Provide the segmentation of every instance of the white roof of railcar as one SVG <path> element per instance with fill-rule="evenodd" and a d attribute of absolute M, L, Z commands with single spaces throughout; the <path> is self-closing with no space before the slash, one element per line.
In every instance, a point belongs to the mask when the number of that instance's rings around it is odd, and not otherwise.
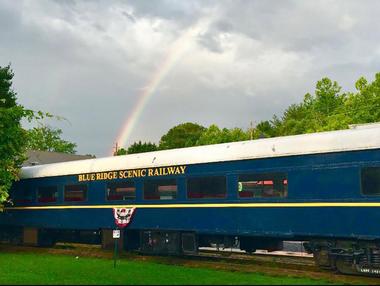
<path fill-rule="evenodd" d="M 292 156 L 299 155 L 336 152 L 360 150 L 375 149 L 380 148 L 380 123 L 375 124 L 351 125 L 351 129 L 280 137 L 253 140 L 194 147 L 167 150 L 120 156 L 81 160 L 69 162 L 49 164 L 22 168 L 21 173 L 21 178 L 33 178 L 91 173 L 108 171 L 133 169 L 164 166 L 185 165 L 213 162 L 229 161 L 275 157 Z"/>

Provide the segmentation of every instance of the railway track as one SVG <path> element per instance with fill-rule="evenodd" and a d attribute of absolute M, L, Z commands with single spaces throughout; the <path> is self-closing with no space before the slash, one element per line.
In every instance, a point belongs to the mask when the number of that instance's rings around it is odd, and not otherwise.
<path fill-rule="evenodd" d="M 198 255 L 199 257 L 214 258 L 212 257 L 219 258 L 227 258 L 231 260 L 254 261 L 287 261 L 292 264 L 309 265 L 314 265 L 314 260 L 312 255 L 306 254 L 302 255 L 296 252 L 279 252 L 273 253 L 256 251 L 255 253 L 249 254 L 239 251 L 225 251 L 206 249 L 201 249 Z"/>
<path fill-rule="evenodd" d="M 222 251 L 207 249 L 201 249 L 198 254 L 186 255 L 185 258 L 189 259 L 205 261 L 221 262 L 225 262 L 234 264 L 239 265 L 258 265 L 270 267 L 283 267 L 291 269 L 310 271 L 317 272 L 323 272 L 325 271 L 320 269 L 314 264 L 313 256 L 308 255 L 302 256 L 298 253 L 272 253 L 258 252 L 251 254 L 247 254 L 243 252 L 237 251 Z"/>
<path fill-rule="evenodd" d="M 190 267 L 204 267 L 226 271 L 237 271 L 247 273 L 261 273 L 272 276 L 307 277 L 318 280 L 322 280 L 333 283 L 349 285 L 380 285 L 380 279 L 371 277 L 343 275 L 331 271 L 318 268 L 315 264 L 312 257 L 306 257 L 295 254 L 282 254 L 256 253 L 251 255 L 242 253 L 221 253 L 220 251 L 202 250 L 197 255 L 175 256 L 141 255 L 136 255 L 125 254 L 123 257 L 131 259 L 141 259 L 145 261 L 149 261 L 166 264 L 175 265 L 180 265 Z"/>

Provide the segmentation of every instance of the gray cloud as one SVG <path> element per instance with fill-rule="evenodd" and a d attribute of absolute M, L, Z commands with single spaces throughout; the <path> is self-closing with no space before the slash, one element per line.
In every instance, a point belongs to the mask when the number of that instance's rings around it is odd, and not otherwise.
<path fill-rule="evenodd" d="M 160 136 L 176 124 L 191 121 L 207 126 L 213 123 L 223 127 L 248 127 L 250 122 L 271 118 L 273 114 L 280 114 L 289 104 L 299 102 L 306 92 L 313 92 L 317 80 L 326 75 L 337 81 L 346 89 L 354 90 L 354 81 L 363 75 L 371 80 L 379 70 L 380 58 L 380 32 L 377 28 L 380 3 L 373 1 L 203 1 L 104 1 L 20 1 L 0 1 L 0 66 L 11 63 L 15 73 L 14 87 L 18 93 L 19 102 L 30 108 L 47 111 L 67 118 L 67 121 L 48 123 L 63 129 L 65 139 L 77 142 L 79 153 L 107 156 L 121 128 L 141 97 L 143 90 L 157 78 L 162 78 L 138 120 L 126 145 L 138 140 L 158 142 Z M 197 29 L 195 35 L 189 36 L 190 29 Z"/>

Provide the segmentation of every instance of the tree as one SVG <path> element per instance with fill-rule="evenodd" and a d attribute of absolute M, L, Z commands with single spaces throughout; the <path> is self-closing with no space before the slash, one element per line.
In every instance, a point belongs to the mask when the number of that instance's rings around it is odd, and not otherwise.
<path fill-rule="evenodd" d="M 277 128 L 277 136 L 286 135 L 292 135 L 306 133 L 306 130 L 313 128 L 309 128 L 314 125 L 316 118 L 315 114 L 313 112 L 313 108 L 312 103 L 308 102 L 313 100 L 310 94 L 306 94 L 304 99 L 304 103 L 298 104 L 293 104 L 288 107 L 285 111 L 279 124 Z"/>
<path fill-rule="evenodd" d="M 44 151 L 59 152 L 64 153 L 75 154 L 76 152 L 75 147 L 76 149 L 76 144 L 65 140 L 61 139 L 62 131 L 61 129 L 49 127 L 50 126 L 40 126 L 42 127 L 37 127 L 27 131 L 27 149 Z"/>
<path fill-rule="evenodd" d="M 275 128 L 274 128 L 276 136 L 300 134 L 323 131 L 348 128 L 348 117 L 344 115 L 344 103 L 347 95 L 341 92 L 341 88 L 336 81 L 332 81 L 328 78 L 325 77 L 317 82 L 314 95 L 307 93 L 304 98 L 302 103 L 290 105 L 285 111 L 281 119 L 274 124 Z"/>
<path fill-rule="evenodd" d="M 222 132 L 219 127 L 215 124 L 212 124 L 203 132 L 199 138 L 196 143 L 196 145 L 205 145 L 221 143 L 222 139 Z"/>
<path fill-rule="evenodd" d="M 236 127 L 234 128 L 229 129 L 227 128 L 223 128 L 221 131 L 221 137 L 216 141 L 220 141 L 217 143 L 225 143 L 232 142 L 249 140 L 250 138 L 249 134 L 248 133 L 243 131 L 241 128 Z"/>
<path fill-rule="evenodd" d="M 257 125 L 254 129 L 254 139 L 260 138 L 264 138 L 273 137 L 276 135 L 276 131 L 274 126 L 270 121 L 266 120 L 267 121 L 262 121 L 259 123 Z"/>
<path fill-rule="evenodd" d="M 123 148 L 121 148 L 117 150 L 115 154 L 114 152 L 114 156 L 126 155 L 127 154 L 127 150 Z"/>
<path fill-rule="evenodd" d="M 146 152 L 157 151 L 158 150 L 158 146 L 156 144 L 149 142 L 145 142 L 137 141 L 139 142 L 135 142 L 126 149 L 122 148 L 118 149 L 114 156 L 126 155 L 129 154 L 142 153 Z"/>
<path fill-rule="evenodd" d="M 11 88 L 12 84 L 12 80 L 14 76 L 14 74 L 11 69 L 9 64 L 8 66 L 7 66 L 3 68 L 0 66 L 0 108 L 13 108 L 17 106 L 16 101 L 16 94 Z"/>
<path fill-rule="evenodd" d="M 195 146 L 197 141 L 205 130 L 205 127 L 194 123 L 187 122 L 187 123 L 180 124 L 170 129 L 166 134 L 162 136 L 159 145 L 159 149 L 166 149 L 181 148 L 186 147 Z"/>
<path fill-rule="evenodd" d="M 16 101 L 16 94 L 11 87 L 12 87 L 12 80 L 14 75 L 9 65 L 4 68 L 0 66 L 0 204 L 6 200 L 8 196 L 8 192 L 14 180 L 17 180 L 20 167 L 25 158 L 24 154 L 25 150 L 26 134 L 20 123 L 23 118 L 29 118 L 33 115 L 29 110 L 25 110 L 22 106 L 18 105 Z"/>
<path fill-rule="evenodd" d="M 340 95 L 341 88 L 336 81 L 332 82 L 329 78 L 325 77 L 316 83 L 315 99 L 314 103 L 316 111 L 328 116 L 334 113 L 338 107 L 342 106 L 343 100 L 344 95 Z"/>
<path fill-rule="evenodd" d="M 240 128 L 236 128 L 228 129 L 226 128 L 220 129 L 217 125 L 213 124 L 203 132 L 198 140 L 197 139 L 196 145 L 205 145 L 223 143 L 239 141 L 249 140 L 250 138 L 249 134 L 241 129 Z"/>
<path fill-rule="evenodd" d="M 8 192 L 13 182 L 17 180 L 21 165 L 26 159 L 25 153 L 27 145 L 28 133 L 21 127 L 21 120 L 25 119 L 30 122 L 34 119 L 38 121 L 46 117 L 53 117 L 49 113 L 45 113 L 40 111 L 36 112 L 25 108 L 17 103 L 17 94 L 12 88 L 12 82 L 14 75 L 10 65 L 3 67 L 0 66 L 0 211 L 1 209 L 1 204 L 8 199 Z"/>
<path fill-rule="evenodd" d="M 368 83 L 364 77 L 359 78 L 355 85 L 358 93 L 349 93 L 345 101 L 345 112 L 350 119 L 350 124 L 356 124 L 365 123 L 376 122 L 380 121 L 380 73 L 376 73 L 374 82 Z"/>
<path fill-rule="evenodd" d="M 133 143 L 131 146 L 130 145 L 126 151 L 127 154 L 143 153 L 146 152 L 157 151 L 158 149 L 157 145 L 153 143 L 149 142 L 146 142 L 142 143 L 141 141 Z"/>

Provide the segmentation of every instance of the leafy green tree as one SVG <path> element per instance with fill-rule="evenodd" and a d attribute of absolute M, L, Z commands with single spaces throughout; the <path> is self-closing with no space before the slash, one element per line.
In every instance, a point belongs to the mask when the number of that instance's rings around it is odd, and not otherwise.
<path fill-rule="evenodd" d="M 370 83 L 363 77 L 359 78 L 355 85 L 358 92 L 348 94 L 348 95 L 345 101 L 345 112 L 346 116 L 350 119 L 350 124 L 357 124 L 375 122 L 380 122 L 380 73 L 376 73 L 374 81 Z"/>
<path fill-rule="evenodd" d="M 329 78 L 323 78 L 317 82 L 316 87 L 314 103 L 314 107 L 315 111 L 319 112 L 326 116 L 333 114 L 339 106 L 342 106 L 344 95 L 340 94 L 341 88 L 336 81 L 332 82 Z"/>
<path fill-rule="evenodd" d="M 21 120 L 25 119 L 30 122 L 33 120 L 40 120 L 47 117 L 53 117 L 52 115 L 40 111 L 36 112 L 25 108 L 17 103 L 17 94 L 12 88 L 12 82 L 14 75 L 10 65 L 3 67 L 0 66 L 0 211 L 1 209 L 1 204 L 8 199 L 8 192 L 14 180 L 18 180 L 19 169 L 26 158 L 25 153 L 28 142 L 28 132 L 23 129 L 21 125 Z"/>
<path fill-rule="evenodd" d="M 285 111 L 281 119 L 276 121 L 274 125 L 274 135 L 276 136 L 302 134 L 330 130 L 343 129 L 348 127 L 348 123 L 347 119 L 344 115 L 344 105 L 346 94 L 341 93 L 341 88 L 338 83 L 327 78 L 322 78 L 316 85 L 315 95 L 308 93 L 304 96 L 303 102 L 290 105 Z"/>
<path fill-rule="evenodd" d="M 158 149 L 157 145 L 153 143 L 149 142 L 143 142 L 139 141 L 134 143 L 130 146 L 128 148 L 126 151 L 127 154 L 143 153 L 146 152 L 157 151 Z"/>
<path fill-rule="evenodd" d="M 123 148 L 121 148 L 117 150 L 115 154 L 114 152 L 114 156 L 126 155 L 127 154 L 127 150 Z"/>
<path fill-rule="evenodd" d="M 34 150 L 47 151 L 74 154 L 76 153 L 76 144 L 62 139 L 61 137 L 62 133 L 62 129 L 54 128 L 47 126 L 40 126 L 27 131 L 27 149 Z"/>
<path fill-rule="evenodd" d="M 241 128 L 235 127 L 236 128 L 226 129 L 228 128 L 223 128 L 222 133 L 222 143 L 241 141 L 249 140 L 249 134 L 243 131 Z"/>
<path fill-rule="evenodd" d="M 182 148 L 185 147 L 195 146 L 197 141 L 205 130 L 205 127 L 194 123 L 187 122 L 187 123 L 180 124 L 170 129 L 166 134 L 161 137 L 159 145 L 159 149 L 163 150 L 164 149 Z"/>
<path fill-rule="evenodd" d="M 0 108 L 13 108 L 17 106 L 16 101 L 16 93 L 12 90 L 11 85 L 12 87 L 12 80 L 14 76 L 14 74 L 11 69 L 9 64 L 8 66 L 7 66 L 3 68 L 0 66 Z"/>
<path fill-rule="evenodd" d="M 254 129 L 254 133 L 253 138 L 255 139 L 260 138 L 264 138 L 273 137 L 276 135 L 276 131 L 275 127 L 272 122 L 271 122 L 267 120 L 266 121 L 262 121 L 259 123 L 257 125 Z"/>
<path fill-rule="evenodd" d="M 197 140 L 196 145 L 205 145 L 223 143 L 239 141 L 249 140 L 249 135 L 248 133 L 243 131 L 242 129 L 238 128 L 227 129 L 227 128 L 220 129 L 217 125 L 214 124 L 209 126 L 201 135 L 199 139 Z"/>
<path fill-rule="evenodd" d="M 8 196 L 8 192 L 14 180 L 17 180 L 19 169 L 23 161 L 25 160 L 26 134 L 20 123 L 23 118 L 31 119 L 34 115 L 33 111 L 27 110 L 16 102 L 16 94 L 12 88 L 12 81 L 14 74 L 9 65 L 5 67 L 0 67 L 0 204 L 6 200 Z"/>
<path fill-rule="evenodd" d="M 217 125 L 213 124 L 212 124 L 202 133 L 198 140 L 197 139 L 196 145 L 205 145 L 221 143 L 223 141 L 222 138 L 222 131 Z"/>
<path fill-rule="evenodd" d="M 299 134 L 304 133 L 307 126 L 305 125 L 311 124 L 312 116 L 309 115 L 307 110 L 312 108 L 312 98 L 310 94 L 306 94 L 304 98 L 304 102 L 297 104 L 291 104 L 284 112 L 280 119 L 275 114 L 270 121 L 262 121 L 258 123 L 255 129 L 255 134 L 254 138 L 271 137 L 287 135 Z"/>

